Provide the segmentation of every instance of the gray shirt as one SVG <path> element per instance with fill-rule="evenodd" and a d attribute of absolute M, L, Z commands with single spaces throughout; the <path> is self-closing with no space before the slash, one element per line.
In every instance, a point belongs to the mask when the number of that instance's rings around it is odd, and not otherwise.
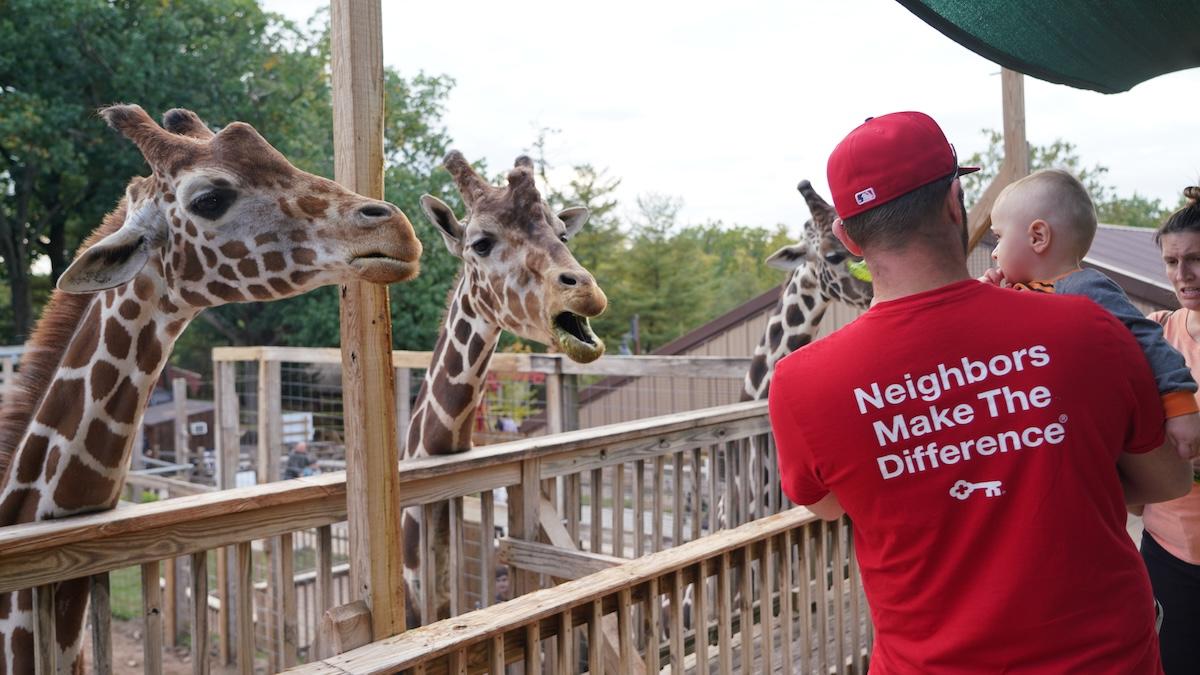
<path fill-rule="evenodd" d="M 1182 355 L 1166 342 L 1160 325 L 1147 317 L 1130 301 L 1122 289 L 1113 281 L 1099 271 L 1089 268 L 1071 274 L 1054 282 L 1055 294 L 1079 295 L 1089 298 L 1110 312 L 1130 330 L 1142 349 L 1153 371 L 1160 395 L 1180 391 L 1196 392 L 1197 385 Z"/>

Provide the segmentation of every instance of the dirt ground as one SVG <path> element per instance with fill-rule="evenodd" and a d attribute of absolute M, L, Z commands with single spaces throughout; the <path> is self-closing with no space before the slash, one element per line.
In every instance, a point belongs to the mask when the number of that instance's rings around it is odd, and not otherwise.
<path fill-rule="evenodd" d="M 143 672 L 144 659 L 143 648 L 143 627 L 140 621 L 114 621 L 112 625 L 113 673 L 134 674 Z M 164 648 L 162 660 L 162 674 L 167 675 L 192 675 L 192 660 L 188 647 Z M 218 664 L 213 660 L 210 671 L 214 675 L 231 675 L 237 672 L 236 667 L 226 667 Z M 92 654 L 90 640 L 90 631 L 86 631 L 85 646 L 89 673 L 91 669 Z M 265 668 L 259 667 L 255 672 L 265 672 Z"/>

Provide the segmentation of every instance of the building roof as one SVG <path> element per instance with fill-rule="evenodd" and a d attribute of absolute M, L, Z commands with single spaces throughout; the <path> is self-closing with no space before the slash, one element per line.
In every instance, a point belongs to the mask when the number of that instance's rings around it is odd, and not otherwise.
<path fill-rule="evenodd" d="M 1154 229 L 1105 224 L 1100 224 L 1091 248 L 1084 260 L 1085 266 L 1093 267 L 1107 274 L 1120 284 L 1130 296 L 1167 308 L 1179 307 L 1172 287 L 1166 277 L 1160 250 L 1156 242 Z"/>

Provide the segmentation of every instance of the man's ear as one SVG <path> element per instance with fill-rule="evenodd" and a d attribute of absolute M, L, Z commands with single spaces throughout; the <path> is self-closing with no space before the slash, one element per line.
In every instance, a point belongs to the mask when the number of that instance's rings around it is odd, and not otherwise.
<path fill-rule="evenodd" d="M 1048 250 L 1050 246 L 1053 234 L 1052 229 L 1047 222 L 1041 219 L 1036 219 L 1028 227 L 1027 232 L 1032 250 L 1038 254 L 1042 254 Z"/>
<path fill-rule="evenodd" d="M 863 257 L 863 253 L 861 248 L 850 236 L 846 230 L 843 220 L 839 217 L 834 220 L 832 226 L 833 233 L 849 252 L 858 257 Z"/>
<path fill-rule="evenodd" d="M 159 230 L 163 226 L 156 210 L 147 205 L 130 215 L 119 229 L 83 251 L 59 277 L 57 288 L 66 292 L 77 293 L 90 293 L 120 286 L 133 279 L 141 270 L 149 259 L 151 251 L 165 241 L 165 233 Z"/>
<path fill-rule="evenodd" d="M 797 268 L 806 261 L 807 255 L 807 244 L 803 243 L 799 243 L 782 247 L 768 257 L 765 262 L 766 265 L 773 268 L 789 272 Z"/>
<path fill-rule="evenodd" d="M 462 238 L 464 229 L 455 216 L 451 208 L 439 199 L 426 193 L 420 199 L 420 204 L 425 215 L 441 234 L 448 250 L 455 256 L 461 258 L 462 254 Z"/>

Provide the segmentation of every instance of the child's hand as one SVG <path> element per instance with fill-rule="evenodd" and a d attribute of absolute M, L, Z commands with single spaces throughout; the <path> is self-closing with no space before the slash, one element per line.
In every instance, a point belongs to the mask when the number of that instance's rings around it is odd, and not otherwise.
<path fill-rule="evenodd" d="M 1186 460 L 1194 460 L 1200 457 L 1200 414 L 1193 413 L 1169 418 L 1166 421 L 1165 429 L 1167 438 L 1174 444 L 1179 455 Z"/>
<path fill-rule="evenodd" d="M 997 268 L 988 268 L 978 280 L 981 282 L 990 284 L 998 287 L 1002 287 L 1005 281 L 1003 272 Z"/>

